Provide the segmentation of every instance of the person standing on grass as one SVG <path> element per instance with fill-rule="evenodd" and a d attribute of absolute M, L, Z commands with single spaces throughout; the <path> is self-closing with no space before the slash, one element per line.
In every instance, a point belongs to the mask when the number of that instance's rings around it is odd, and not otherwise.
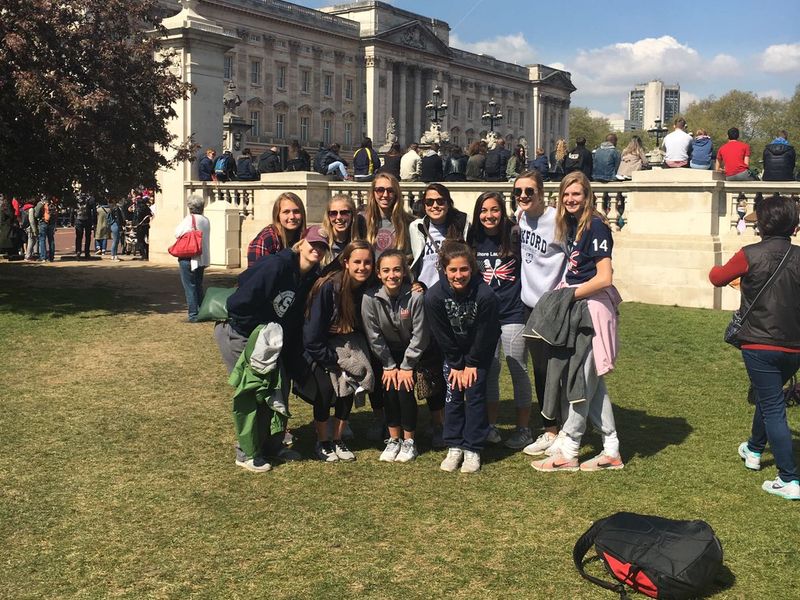
<path fill-rule="evenodd" d="M 292 247 L 268 256 L 239 275 L 237 289 L 227 300 L 228 320 L 216 323 L 214 337 L 229 375 L 231 374 L 247 344 L 250 336 L 259 325 L 276 323 L 282 327 L 284 334 L 280 355 L 283 368 L 287 374 L 284 397 L 288 398 L 288 380 L 302 375 L 298 366 L 302 361 L 302 344 L 295 333 L 302 328 L 303 310 L 308 293 L 319 276 L 318 264 L 327 251 L 327 239 L 320 235 L 318 230 L 309 230 L 303 238 Z M 244 454 L 237 442 L 236 465 L 255 472 L 263 472 L 272 469 L 266 456 L 276 456 L 284 460 L 298 459 L 298 455 L 282 445 L 284 434 L 280 432 L 260 441 L 257 451 L 250 455 Z M 237 438 L 253 433 L 236 429 Z"/>
<path fill-rule="evenodd" d="M 542 175 L 537 171 L 526 171 L 514 181 L 513 194 L 519 209 L 518 220 L 521 260 L 521 299 L 525 307 L 524 321 L 528 320 L 531 311 L 545 292 L 555 289 L 563 279 L 567 258 L 564 246 L 556 241 L 556 210 L 545 203 Z M 545 416 L 542 412 L 544 405 L 544 393 L 546 380 L 548 347 L 541 339 L 528 339 L 527 346 L 532 360 L 535 390 L 542 419 L 543 432 L 534 441 L 523 448 L 525 455 L 536 456 L 545 453 L 556 440 L 558 429 L 557 415 Z M 524 414 L 518 414 L 518 423 L 530 421 Z"/>
<path fill-rule="evenodd" d="M 501 343 L 497 345 L 487 376 L 487 399 L 489 426 L 488 443 L 498 443 L 502 441 L 497 425 L 500 394 L 499 380 L 501 368 L 499 358 L 501 345 L 512 380 L 517 419 L 515 431 L 505 443 L 506 447 L 519 450 L 534 442 L 529 427 L 531 399 L 531 386 L 527 368 L 526 340 L 522 337 L 525 323 L 525 307 L 521 299 L 520 260 L 520 246 L 518 230 L 514 228 L 506 213 L 504 200 L 500 192 L 485 192 L 478 197 L 474 208 L 472 225 L 467 236 L 468 243 L 475 253 L 478 266 L 485 283 L 493 289 L 497 297 L 499 318 L 501 329 Z"/>
<path fill-rule="evenodd" d="M 248 246 L 247 256 L 248 268 L 253 266 L 259 260 L 264 257 L 278 252 L 284 249 L 293 247 L 299 240 L 306 226 L 306 212 L 302 200 L 295 194 L 291 192 L 285 192 L 278 197 L 273 206 L 272 215 L 272 223 L 261 230 Z"/>
<path fill-rule="evenodd" d="M 116 199 L 112 198 L 110 202 L 109 225 L 111 233 L 112 239 L 111 249 L 112 261 L 118 261 L 119 259 L 117 255 L 120 242 L 122 240 L 124 248 L 124 229 L 125 219 L 124 212 L 120 206 Z"/>
<path fill-rule="evenodd" d="M 382 286 L 365 293 L 362 303 L 362 318 L 372 354 L 379 359 L 380 370 L 375 372 L 376 386 L 380 375 L 380 384 L 383 388 L 384 408 L 389 434 L 389 438 L 379 460 L 385 462 L 408 462 L 415 459 L 418 454 L 414 439 L 417 421 L 417 408 L 415 394 L 415 369 L 424 350 L 428 344 L 429 334 L 424 311 L 423 295 L 412 291 L 406 256 L 403 252 L 393 249 L 383 253 L 377 260 L 377 274 Z"/>
<path fill-rule="evenodd" d="M 432 334 L 444 356 L 444 373 L 447 384 L 443 439 L 449 451 L 440 466 L 441 470 L 453 472 L 461 465 L 461 473 L 475 473 L 481 469 L 481 454 L 489 429 L 486 401 L 488 366 L 491 362 L 500 333 L 496 294 L 484 282 L 471 249 L 464 242 L 447 240 L 443 243 L 440 252 L 441 272 L 440 281 L 431 287 L 425 296 L 425 307 Z"/>
<path fill-rule="evenodd" d="M 712 267 L 709 277 L 712 284 L 720 288 L 740 277 L 741 304 L 740 313 L 749 310 L 738 335 L 743 359 L 755 396 L 755 409 L 749 439 L 739 445 L 738 452 L 747 469 L 760 470 L 762 454 L 768 442 L 778 471 L 775 480 L 763 482 L 762 490 L 789 500 L 800 500 L 800 480 L 792 446 L 792 434 L 787 419 L 783 386 L 800 368 L 800 251 L 793 247 L 791 239 L 798 225 L 798 209 L 794 199 L 770 195 L 759 203 L 756 214 L 761 241 L 744 247 L 732 256 L 725 265 Z"/>
<path fill-rule="evenodd" d="M 340 255 L 342 270 L 332 272 L 317 281 L 308 298 L 303 332 L 304 358 L 309 368 L 303 382 L 295 388 L 302 398 L 313 405 L 314 425 L 317 436 L 316 457 L 325 462 L 354 461 L 356 457 L 343 442 L 342 436 L 354 403 L 355 395 L 366 391 L 356 381 L 352 366 L 341 363 L 336 347 L 348 346 L 352 349 L 364 348 L 362 365 L 360 352 L 354 351 L 350 354 L 351 362 L 363 367 L 368 374 L 364 379 L 372 377 L 368 349 L 361 322 L 361 302 L 364 291 L 371 285 L 374 268 L 374 253 L 367 241 L 357 240 L 349 244 Z M 332 431 L 328 427 L 331 406 L 335 409 Z M 342 388 L 347 388 L 348 393 L 342 393 Z M 338 382 L 334 388 L 334 378 Z"/>
<path fill-rule="evenodd" d="M 534 468 L 542 472 L 618 470 L 624 467 L 619 451 L 619 443 L 611 401 L 604 380 L 604 375 L 614 368 L 617 346 L 617 306 L 622 301 L 613 284 L 612 254 L 613 240 L 607 220 L 596 210 L 589 180 L 580 171 L 565 175 L 560 185 L 559 192 L 560 203 L 556 211 L 556 240 L 566 245 L 569 255 L 568 267 L 565 276 L 566 285 L 575 288 L 573 301 L 586 300 L 594 332 L 591 348 L 585 361 L 586 400 L 571 403 L 559 437 L 557 449 L 550 457 L 530 463 Z M 581 440 L 586 428 L 588 418 L 602 434 L 603 452 L 578 466 L 578 454 Z M 589 389 L 590 381 L 596 381 L 595 389 Z"/>
<path fill-rule="evenodd" d="M 108 239 L 111 239 L 111 231 L 109 225 L 110 208 L 106 199 L 101 197 L 96 210 L 97 218 L 95 232 L 95 245 L 96 255 L 102 256 L 106 252 Z"/>
<path fill-rule="evenodd" d="M 175 239 L 179 238 L 186 233 L 196 229 L 202 233 L 202 246 L 200 254 L 189 258 L 182 258 L 178 259 L 180 279 L 184 290 L 188 309 L 188 321 L 192 323 L 197 322 L 197 315 L 204 296 L 203 285 L 203 276 L 205 268 L 210 264 L 210 222 L 203 214 L 204 208 L 204 201 L 202 197 L 194 195 L 188 199 L 187 204 L 189 213 L 177 226 L 175 230 Z"/>

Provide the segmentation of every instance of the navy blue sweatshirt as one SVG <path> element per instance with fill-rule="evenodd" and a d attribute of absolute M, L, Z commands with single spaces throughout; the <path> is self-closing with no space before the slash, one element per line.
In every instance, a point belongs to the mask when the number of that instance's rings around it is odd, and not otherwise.
<path fill-rule="evenodd" d="M 475 273 L 469 283 L 468 288 L 464 294 L 456 294 L 447 280 L 445 274 L 441 273 L 440 280 L 429 289 L 425 295 L 426 314 L 433 335 L 440 347 L 447 363 L 451 368 L 460 370 L 466 367 L 476 367 L 486 369 L 490 366 L 500 334 L 496 295 L 491 288 L 484 283 L 480 273 Z"/>
<path fill-rule="evenodd" d="M 307 295 L 320 273 L 316 267 L 304 275 L 300 272 L 299 255 L 287 248 L 279 252 L 265 257 L 239 275 L 238 288 L 227 300 L 227 305 L 230 326 L 241 335 L 248 337 L 257 325 L 273 322 L 280 324 L 284 328 L 286 342 L 291 339 L 294 332 L 300 330 Z"/>
<path fill-rule="evenodd" d="M 505 257 L 500 257 L 500 236 L 494 236 L 478 235 L 471 243 L 484 281 L 496 294 L 498 301 L 498 313 L 500 325 L 513 324 L 525 324 L 524 316 L 525 308 L 521 298 L 521 280 L 520 245 L 518 232 L 514 231 L 512 235 L 512 253 Z"/>
<path fill-rule="evenodd" d="M 334 276 L 322 285 L 310 305 L 307 319 L 303 325 L 303 333 L 304 357 L 309 364 L 315 362 L 326 370 L 338 370 L 337 354 L 328 346 L 328 339 L 335 334 L 330 333 L 330 329 L 338 315 L 337 307 L 341 280 L 339 276 Z M 363 289 L 357 289 L 354 298 L 355 303 L 354 308 L 356 319 L 355 329 L 361 330 L 362 326 L 360 322 L 361 308 L 361 301 L 363 297 Z"/>

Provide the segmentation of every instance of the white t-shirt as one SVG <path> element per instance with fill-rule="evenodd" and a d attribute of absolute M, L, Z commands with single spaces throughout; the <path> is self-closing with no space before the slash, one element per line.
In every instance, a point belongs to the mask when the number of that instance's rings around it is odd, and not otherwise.
<path fill-rule="evenodd" d="M 202 232 L 202 254 L 191 259 L 191 270 L 193 271 L 200 267 L 207 267 L 210 263 L 210 222 L 206 216 L 199 214 L 195 215 L 195 227 Z M 192 230 L 192 215 L 188 214 L 176 227 L 175 234 L 175 239 Z"/>
<path fill-rule="evenodd" d="M 430 223 L 425 242 L 425 246 L 423 250 L 421 268 L 418 280 L 425 284 L 429 288 L 439 281 L 439 266 L 438 253 L 441 243 L 445 240 L 446 226 Z"/>
<path fill-rule="evenodd" d="M 521 259 L 521 295 L 523 303 L 529 308 L 533 308 L 545 292 L 555 289 L 564 277 L 567 256 L 563 244 L 555 242 L 555 209 L 548 206 L 540 217 L 531 219 L 524 212 L 520 213 L 519 220 Z"/>
<path fill-rule="evenodd" d="M 664 138 L 663 143 L 665 150 L 665 161 L 676 162 L 688 161 L 688 152 L 694 138 L 684 131 L 679 129 L 676 129 Z"/>

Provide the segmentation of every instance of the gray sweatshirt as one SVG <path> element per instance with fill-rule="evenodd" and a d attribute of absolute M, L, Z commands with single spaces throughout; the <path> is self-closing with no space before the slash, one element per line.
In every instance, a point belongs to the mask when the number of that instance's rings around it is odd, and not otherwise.
<path fill-rule="evenodd" d="M 528 308 L 534 308 L 542 295 L 546 292 L 555 289 L 563 279 L 567 261 L 564 245 L 555 241 L 555 216 L 556 210 L 551 207 L 546 207 L 544 213 L 537 218 L 530 219 L 523 211 L 520 215 L 518 222 L 520 235 L 521 265 L 521 299 Z"/>
<path fill-rule="evenodd" d="M 423 294 L 412 293 L 410 284 L 404 283 L 397 298 L 391 298 L 383 287 L 371 290 L 364 294 L 362 301 L 362 316 L 364 328 L 372 352 L 380 361 L 384 369 L 414 370 L 429 341 L 429 330 L 425 321 Z"/>

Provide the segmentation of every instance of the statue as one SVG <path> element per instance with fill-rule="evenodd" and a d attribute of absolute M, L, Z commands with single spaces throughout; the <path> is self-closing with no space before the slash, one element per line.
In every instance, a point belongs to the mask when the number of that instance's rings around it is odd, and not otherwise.
<path fill-rule="evenodd" d="M 235 114 L 236 108 L 243 102 L 239 96 L 235 91 L 236 87 L 232 81 L 228 86 L 227 90 L 223 96 L 224 112 L 226 114 Z"/>
<path fill-rule="evenodd" d="M 385 140 L 385 144 L 389 146 L 397 141 L 396 128 L 396 123 L 393 117 L 390 116 L 387 122 L 386 129 Z"/>

